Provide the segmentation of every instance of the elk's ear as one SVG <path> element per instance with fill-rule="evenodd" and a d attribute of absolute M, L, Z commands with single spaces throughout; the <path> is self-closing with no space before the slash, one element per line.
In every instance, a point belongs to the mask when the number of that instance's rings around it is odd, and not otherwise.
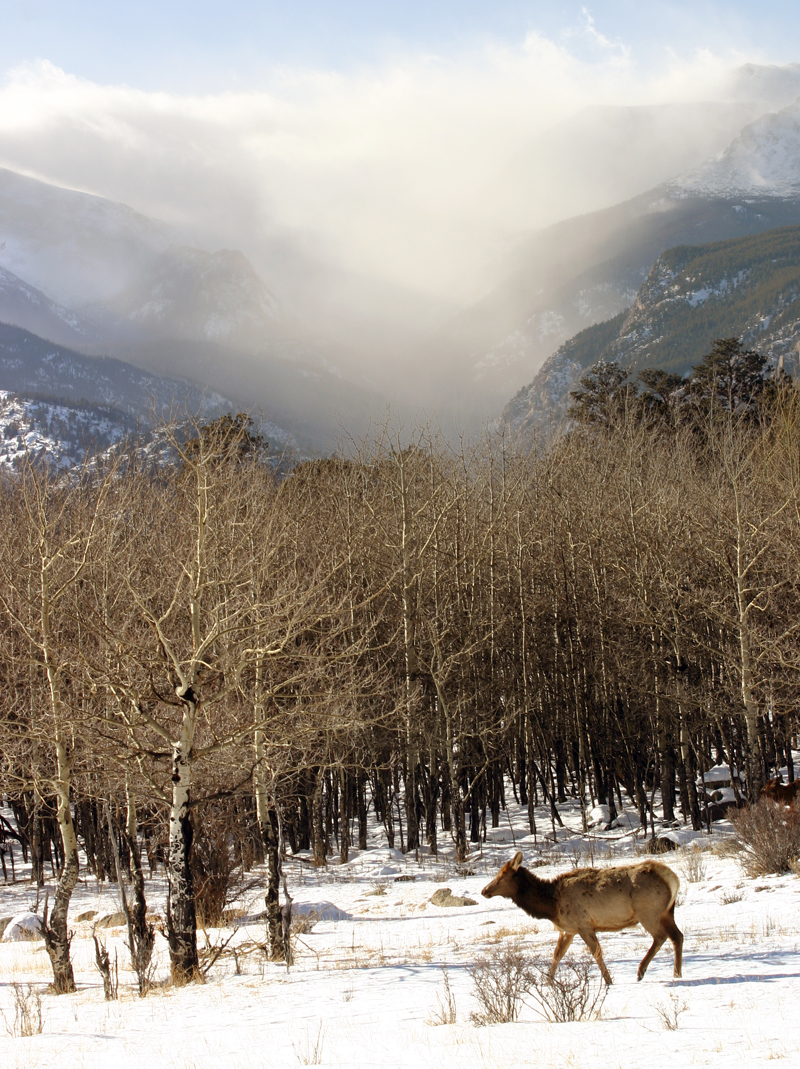
<path fill-rule="evenodd" d="M 517 871 L 520 867 L 522 863 L 523 859 L 523 855 L 521 851 L 518 851 L 515 855 L 510 864 L 512 871 Z"/>

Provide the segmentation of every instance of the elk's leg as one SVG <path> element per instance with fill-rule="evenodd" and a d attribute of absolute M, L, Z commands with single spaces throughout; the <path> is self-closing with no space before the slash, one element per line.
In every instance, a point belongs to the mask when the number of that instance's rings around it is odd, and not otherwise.
<path fill-rule="evenodd" d="M 667 934 L 662 925 L 660 930 L 653 933 L 653 942 L 639 966 L 637 972 L 637 981 L 641 981 L 649 965 L 667 938 Z"/>
<path fill-rule="evenodd" d="M 647 928 L 654 940 L 652 945 L 640 964 L 637 973 L 637 980 L 641 981 L 649 965 L 668 936 L 673 944 L 674 952 L 674 977 L 681 978 L 683 934 L 678 929 L 670 910 L 661 915 L 658 924 Z"/>
<path fill-rule="evenodd" d="M 662 916 L 662 924 L 666 931 L 673 945 L 674 951 L 674 977 L 679 978 L 682 976 L 682 950 L 684 938 L 682 933 L 674 921 L 674 917 L 671 912 Z"/>
<path fill-rule="evenodd" d="M 560 932 L 548 975 L 548 981 L 552 982 L 556 969 L 563 958 L 571 943 L 574 937 L 574 933 L 570 933 Z"/>
<path fill-rule="evenodd" d="M 613 982 L 605 964 L 599 942 L 594 932 L 591 930 L 579 933 L 584 942 L 597 963 L 606 984 L 610 986 Z"/>

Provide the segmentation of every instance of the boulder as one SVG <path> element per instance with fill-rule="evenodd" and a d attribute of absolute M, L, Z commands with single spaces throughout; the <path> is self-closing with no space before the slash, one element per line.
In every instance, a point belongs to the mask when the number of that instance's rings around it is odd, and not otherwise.
<path fill-rule="evenodd" d="M 430 900 L 433 905 L 449 908 L 468 906 L 477 904 L 475 900 L 467 897 L 453 895 L 450 888 L 439 888 L 433 895 Z"/>
<path fill-rule="evenodd" d="M 89 910 L 83 912 L 79 914 L 75 917 L 75 921 L 78 923 L 90 921 L 98 916 L 98 911 L 94 910 Z"/>
<path fill-rule="evenodd" d="M 2 942 L 22 942 L 43 941 L 42 919 L 36 914 L 29 912 L 25 912 L 12 917 L 5 928 L 2 938 Z"/>
<path fill-rule="evenodd" d="M 108 914 L 95 921 L 94 926 L 103 929 L 123 926 L 127 923 L 125 914 L 122 910 L 112 914 Z"/>

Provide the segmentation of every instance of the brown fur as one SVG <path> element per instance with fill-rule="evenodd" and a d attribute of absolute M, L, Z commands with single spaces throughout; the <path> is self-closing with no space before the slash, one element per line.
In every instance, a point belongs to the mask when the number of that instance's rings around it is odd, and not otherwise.
<path fill-rule="evenodd" d="M 658 861 L 647 861 L 605 869 L 583 868 L 564 873 L 551 880 L 540 879 L 521 866 L 523 854 L 519 852 L 504 865 L 496 876 L 482 891 L 483 897 L 505 896 L 534 918 L 550 920 L 560 932 L 550 969 L 550 979 L 576 934 L 582 938 L 595 959 L 607 984 L 612 984 L 596 935 L 597 931 L 617 931 L 640 923 L 653 937 L 653 943 L 638 968 L 637 979 L 642 979 L 649 964 L 667 938 L 671 940 L 674 950 L 674 977 L 681 977 L 683 936 L 674 921 L 674 907 L 679 888 L 679 878 L 669 867 Z"/>
<path fill-rule="evenodd" d="M 800 798 L 800 780 L 795 780 L 789 784 L 783 785 L 780 778 L 775 778 L 767 783 L 761 790 L 760 794 L 762 798 L 766 798 L 778 804 L 781 803 L 787 806 L 791 806 L 796 799 Z"/>

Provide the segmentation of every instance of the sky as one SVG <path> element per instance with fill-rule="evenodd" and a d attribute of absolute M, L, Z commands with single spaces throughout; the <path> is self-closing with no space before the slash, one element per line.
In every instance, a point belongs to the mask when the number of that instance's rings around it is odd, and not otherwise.
<path fill-rule="evenodd" d="M 0 72 L 43 59 L 81 78 L 105 84 L 124 84 L 149 91 L 202 92 L 265 87 L 280 68 L 309 68 L 349 73 L 419 55 L 449 59 L 494 44 L 515 48 L 531 34 L 540 34 L 585 61 L 612 53 L 642 68 L 705 49 L 724 56 L 746 55 L 782 63 L 800 55 L 800 21 L 795 4 L 787 0 L 717 2 L 678 0 L 602 0 L 587 4 L 557 0 L 305 0 L 139 0 L 135 3 L 111 4 L 97 0 L 0 0 Z"/>

